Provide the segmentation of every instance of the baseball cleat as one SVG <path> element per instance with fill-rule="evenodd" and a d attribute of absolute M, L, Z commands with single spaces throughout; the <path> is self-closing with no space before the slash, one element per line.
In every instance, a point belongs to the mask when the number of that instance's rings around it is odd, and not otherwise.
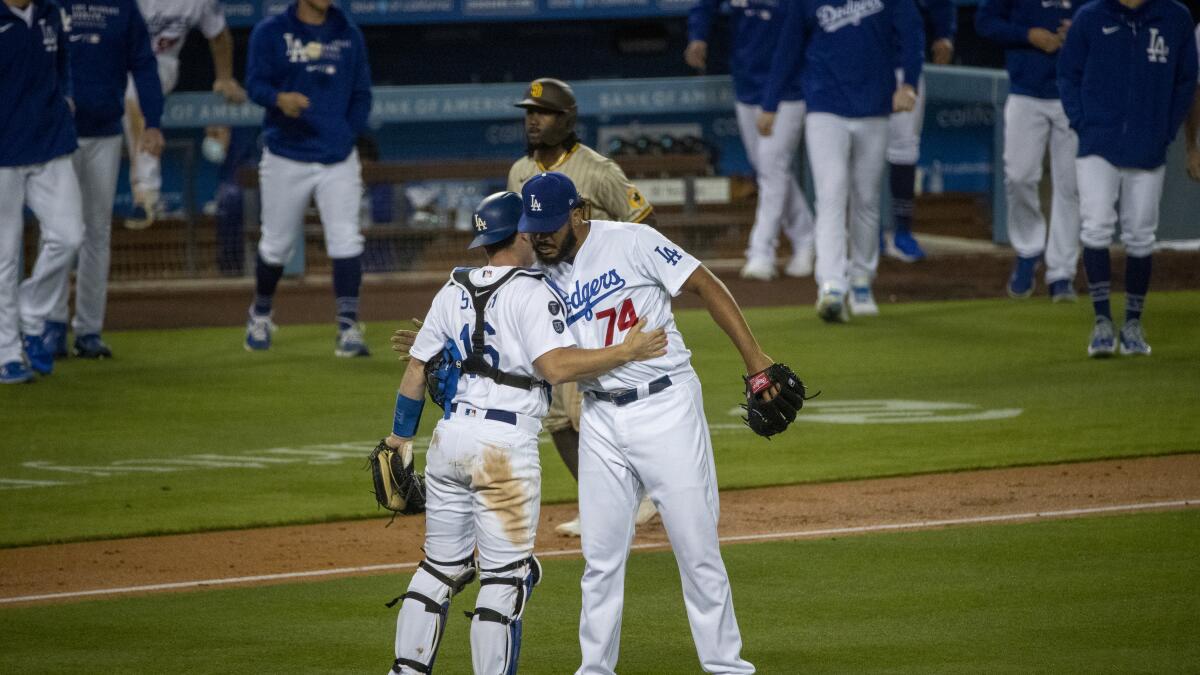
<path fill-rule="evenodd" d="M 364 357 L 371 355 L 364 341 L 363 333 L 365 326 L 361 323 L 357 323 L 339 329 L 336 341 L 335 356 L 345 358 Z"/>
<path fill-rule="evenodd" d="M 26 356 L 28 360 L 29 366 L 33 371 L 43 375 L 48 375 L 52 373 L 53 369 L 53 354 L 46 350 L 41 335 L 23 336 L 23 342 Z"/>
<path fill-rule="evenodd" d="M 555 531 L 559 534 L 563 536 L 577 537 L 581 536 L 581 531 L 579 517 L 577 516 L 572 520 L 562 523 L 555 527 Z"/>
<path fill-rule="evenodd" d="M 879 316 L 879 308 L 874 298 L 870 283 L 867 279 L 856 279 L 851 281 L 851 288 L 848 296 L 849 308 L 852 315 L 857 316 Z"/>
<path fill-rule="evenodd" d="M 1121 355 L 1137 356 L 1138 355 L 1147 356 L 1151 354 L 1151 348 L 1146 341 L 1143 329 L 1139 319 L 1131 319 L 1124 324 L 1119 335 L 1119 351 Z"/>
<path fill-rule="evenodd" d="M 826 287 L 821 293 L 817 303 L 817 314 L 824 321 L 828 323 L 846 323 L 849 319 L 849 315 L 844 292 L 840 289 L 832 287 Z"/>
<path fill-rule="evenodd" d="M 51 353 L 54 358 L 64 358 L 68 356 L 67 347 L 67 324 L 64 322 L 53 321 L 47 320 L 44 325 L 42 340 L 45 349 Z"/>
<path fill-rule="evenodd" d="M 807 277 L 812 275 L 814 271 L 814 251 L 810 248 L 806 248 L 795 253 L 784 270 L 784 274 L 790 277 Z"/>
<path fill-rule="evenodd" d="M 657 509 L 652 501 L 649 497 L 643 497 L 638 507 L 635 519 L 635 524 L 639 526 L 644 525 L 651 521 L 654 517 L 658 515 Z"/>
<path fill-rule="evenodd" d="M 110 347 L 102 341 L 99 334 L 93 333 L 75 337 L 74 345 L 74 353 L 77 357 L 89 359 L 108 359 L 113 357 Z"/>
<path fill-rule="evenodd" d="M 1077 301 L 1077 296 L 1070 280 L 1058 280 L 1049 283 L 1049 292 L 1050 298 L 1053 303 L 1073 303 Z"/>
<path fill-rule="evenodd" d="M 251 310 L 249 315 L 244 346 L 247 351 L 264 351 L 269 349 L 271 345 L 272 334 L 276 329 L 269 315 L 258 315 Z"/>
<path fill-rule="evenodd" d="M 32 382 L 34 378 L 32 371 L 21 361 L 12 361 L 3 364 L 0 368 L 0 384 L 16 384 Z"/>
<path fill-rule="evenodd" d="M 883 239 L 884 243 L 883 252 L 885 256 L 907 263 L 914 263 L 924 259 L 926 255 L 916 239 L 909 232 L 896 232 L 890 240 L 884 235 Z"/>
<path fill-rule="evenodd" d="M 740 275 L 743 279 L 763 281 L 772 281 L 776 276 L 776 271 L 773 261 L 762 259 L 749 259 L 745 264 L 740 271 Z"/>
<path fill-rule="evenodd" d="M 1094 358 L 1103 358 L 1111 356 L 1114 352 L 1116 347 L 1113 323 L 1108 317 L 1097 317 L 1092 331 L 1088 349 L 1088 356 Z"/>
<path fill-rule="evenodd" d="M 1034 291 L 1036 283 L 1035 272 L 1040 256 L 1024 257 L 1018 256 L 1014 264 L 1014 268 L 1006 287 L 1009 297 L 1016 299 L 1021 299 L 1030 297 Z"/>

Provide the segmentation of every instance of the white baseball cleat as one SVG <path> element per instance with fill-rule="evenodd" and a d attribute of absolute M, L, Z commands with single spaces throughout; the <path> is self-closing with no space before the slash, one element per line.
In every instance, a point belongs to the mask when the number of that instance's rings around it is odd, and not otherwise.
<path fill-rule="evenodd" d="M 844 291 L 827 283 L 822 289 L 817 304 L 817 314 L 824 321 L 828 323 L 845 323 L 849 321 L 849 315 Z"/>
<path fill-rule="evenodd" d="M 578 514 L 573 520 L 567 521 L 556 526 L 554 531 L 563 536 L 577 537 L 581 536 L 581 529 Z"/>
<path fill-rule="evenodd" d="M 785 275 L 792 277 L 807 277 L 812 275 L 814 271 L 814 252 L 812 248 L 805 248 L 795 253 L 784 270 Z"/>
<path fill-rule="evenodd" d="M 639 505 L 635 519 L 635 524 L 639 526 L 644 525 L 649 522 L 658 515 L 657 509 L 652 501 L 649 497 L 644 497 Z"/>
<path fill-rule="evenodd" d="M 857 278 L 851 281 L 851 289 L 848 297 L 850 313 L 856 316 L 879 316 L 879 308 L 874 298 L 869 279 Z"/>
<path fill-rule="evenodd" d="M 776 272 L 774 262 L 768 259 L 749 259 L 742 268 L 739 275 L 744 279 L 764 281 L 772 281 L 776 276 Z"/>

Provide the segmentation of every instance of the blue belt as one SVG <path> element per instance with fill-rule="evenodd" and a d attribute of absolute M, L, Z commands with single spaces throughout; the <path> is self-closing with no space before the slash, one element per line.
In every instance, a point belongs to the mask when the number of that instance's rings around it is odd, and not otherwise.
<path fill-rule="evenodd" d="M 637 388 L 633 388 L 611 392 L 597 391 L 589 392 L 598 400 L 609 402 L 613 403 L 618 406 L 623 406 L 638 400 L 639 398 L 639 393 Z M 665 376 L 653 381 L 648 384 L 648 396 L 657 393 L 671 386 L 672 382 L 669 376 Z"/>
<path fill-rule="evenodd" d="M 516 426 L 517 424 L 517 414 L 509 411 L 494 409 L 489 409 L 484 411 L 483 418 L 489 420 L 501 422 Z M 454 402 L 451 406 L 451 413 L 457 412 L 458 404 Z M 475 410 L 479 409 L 471 408 Z"/>

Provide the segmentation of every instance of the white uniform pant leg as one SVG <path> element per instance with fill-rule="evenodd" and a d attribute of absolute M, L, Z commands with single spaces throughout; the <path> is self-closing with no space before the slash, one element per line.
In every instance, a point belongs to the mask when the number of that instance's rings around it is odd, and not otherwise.
<path fill-rule="evenodd" d="M 925 79 L 923 75 L 919 80 L 917 90 L 917 98 L 912 111 L 893 112 L 888 118 L 888 136 L 886 156 L 888 162 L 893 164 L 916 165 L 919 159 L 920 141 L 923 124 L 926 97 L 925 92 Z M 896 69 L 897 86 L 903 85 L 903 69 Z"/>
<path fill-rule="evenodd" d="M 1078 147 L 1077 134 L 1069 126 L 1069 121 L 1059 100 L 1044 102 L 1050 122 L 1050 160 L 1053 189 L 1050 223 L 1045 256 L 1047 284 L 1061 280 L 1071 281 L 1075 278 L 1080 252 L 1080 222 L 1079 197 L 1076 180 L 1075 163 Z"/>
<path fill-rule="evenodd" d="M 748 131 L 754 134 L 753 143 L 757 146 L 755 166 L 757 174 L 758 196 L 755 218 L 746 255 L 748 260 L 774 260 L 780 231 L 789 231 L 796 227 L 805 228 L 808 224 L 804 222 L 792 223 L 792 190 L 799 189 L 792 168 L 803 129 L 805 106 L 804 101 L 784 101 L 779 104 L 772 135 L 760 136 L 752 123 Z M 762 108 L 739 104 L 739 128 L 744 117 L 757 118 Z M 741 114 L 742 108 L 750 108 L 752 115 Z"/>
<path fill-rule="evenodd" d="M 26 203 L 38 218 L 41 232 L 38 256 L 30 277 L 21 283 L 19 293 L 22 332 L 28 335 L 39 335 L 43 332 L 45 319 L 61 301 L 61 296 L 65 294 L 70 268 L 82 242 L 84 229 L 79 185 L 70 155 L 64 155 L 32 169 L 26 181 Z"/>
<path fill-rule="evenodd" d="M 1005 182 L 1008 216 L 1008 235 L 1017 255 L 1027 258 L 1042 255 L 1046 242 L 1046 223 L 1040 207 L 1039 187 L 1042 175 L 1047 142 L 1051 133 L 1052 121 L 1038 99 L 1020 95 L 1009 95 L 1005 105 L 1005 134 L 1004 157 Z"/>
<path fill-rule="evenodd" d="M 334 259 L 351 258 L 362 254 L 364 247 L 364 238 L 361 231 L 360 213 L 363 197 L 363 186 L 358 152 L 354 150 L 344 161 L 335 164 L 322 166 L 317 172 L 315 188 L 315 198 L 322 222 L 328 256 Z"/>
<path fill-rule="evenodd" d="M 720 509 L 713 449 L 704 410 L 700 381 L 694 377 L 686 381 L 677 382 L 664 391 L 618 409 L 620 427 L 626 430 L 629 457 L 646 490 L 658 508 L 673 549 L 682 582 L 684 601 L 694 642 L 702 669 L 709 673 L 754 673 L 755 667 L 741 657 L 742 641 L 734 610 L 730 583 L 721 555 L 717 528 Z"/>
<path fill-rule="evenodd" d="M 813 174 L 816 197 L 816 211 L 815 234 L 816 241 L 815 280 L 819 287 L 830 284 L 843 290 L 847 289 L 847 216 L 850 186 L 851 131 L 850 127 L 852 120 L 828 113 L 808 113 L 806 120 L 806 145 Z"/>
<path fill-rule="evenodd" d="M 20 319 L 18 299 L 18 285 L 21 272 L 20 264 L 24 225 L 23 210 L 25 199 L 25 178 L 27 167 L 0 167 L 0 364 L 22 360 L 22 346 L 20 340 Z"/>
<path fill-rule="evenodd" d="M 880 195 L 888 133 L 888 119 L 881 117 L 854 119 L 850 163 L 851 167 L 850 210 L 849 226 L 850 230 L 849 269 L 851 278 L 873 279 L 877 270 L 879 257 Z"/>
<path fill-rule="evenodd" d="M 1159 211 L 1165 174 L 1165 165 L 1152 170 L 1134 169 L 1121 169 L 1120 206 L 1121 240 L 1128 256 L 1143 257 L 1153 254 L 1159 217 Z"/>
<path fill-rule="evenodd" d="M 294 161 L 274 154 L 265 148 L 259 165 L 261 214 L 261 233 L 258 248 L 259 255 L 270 265 L 283 266 L 290 260 L 298 239 L 303 234 L 304 218 L 310 199 L 319 179 L 319 165 Z"/>
<path fill-rule="evenodd" d="M 1112 243 L 1115 233 L 1118 216 L 1116 207 L 1120 193 L 1122 180 L 1120 170 L 1098 155 L 1091 155 L 1076 159 L 1076 171 L 1080 202 L 1081 226 L 1081 241 L 1084 246 L 1090 248 L 1108 248 Z"/>
<path fill-rule="evenodd" d="M 576 675 L 610 675 L 614 673 L 618 657 L 624 599 L 625 568 L 635 527 L 634 520 L 642 492 L 640 481 L 631 468 L 618 439 L 619 429 L 614 406 L 585 395 L 582 402 L 579 454 L 579 515 L 581 527 L 581 540 L 585 566 L 581 582 L 582 600 L 579 634 L 582 659 Z"/>
<path fill-rule="evenodd" d="M 121 136 L 114 136 L 79 138 L 79 148 L 74 155 L 74 165 L 79 181 L 82 200 L 84 227 L 84 238 L 77 257 L 75 315 L 73 327 L 76 336 L 102 332 L 105 313 L 111 251 L 111 232 L 112 212 L 121 156 Z M 64 321 L 67 317 L 67 293 L 65 288 L 52 319 Z"/>
<path fill-rule="evenodd" d="M 161 162 L 159 157 L 142 151 L 133 146 L 133 136 L 129 116 L 127 114 L 123 121 L 130 158 L 136 158 L 131 161 L 130 181 L 132 190 L 137 194 L 152 192 L 158 194 L 161 190 Z M 180 65 L 179 58 L 171 56 L 159 55 L 157 59 L 158 72 L 164 95 L 171 93 L 176 86 Z M 127 83 L 126 100 L 138 100 L 131 75 Z"/>

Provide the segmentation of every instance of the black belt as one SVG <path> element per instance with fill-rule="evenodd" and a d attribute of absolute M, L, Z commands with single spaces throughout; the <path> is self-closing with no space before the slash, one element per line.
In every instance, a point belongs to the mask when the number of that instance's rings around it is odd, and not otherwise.
<path fill-rule="evenodd" d="M 613 403 L 618 406 L 623 406 L 633 402 L 639 399 L 639 393 L 637 388 L 609 392 L 599 391 L 590 392 L 595 398 L 599 400 Z M 672 382 L 669 376 L 664 376 L 649 383 L 648 388 L 648 396 L 657 393 L 671 386 Z"/>
<path fill-rule="evenodd" d="M 494 409 L 484 411 L 483 419 L 497 421 L 513 425 L 517 425 L 517 414 L 509 411 Z M 457 412 L 458 404 L 454 402 L 451 406 L 451 413 Z M 472 408 L 476 410 L 480 409 Z"/>

